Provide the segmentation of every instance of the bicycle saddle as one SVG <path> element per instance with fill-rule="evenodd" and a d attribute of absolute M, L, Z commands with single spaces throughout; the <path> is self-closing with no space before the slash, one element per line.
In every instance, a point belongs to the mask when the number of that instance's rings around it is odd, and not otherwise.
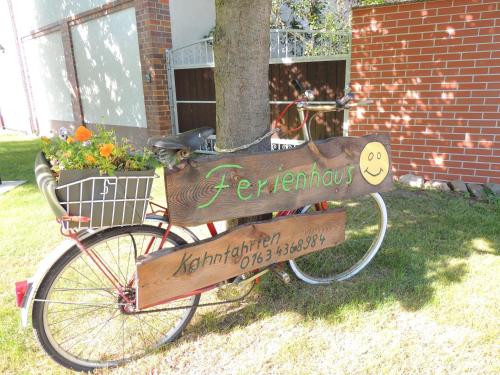
<path fill-rule="evenodd" d="M 214 134 L 214 129 L 207 127 L 202 127 L 195 129 L 191 130 L 174 135 L 169 136 L 160 138 L 150 138 L 148 141 L 148 146 L 154 147 L 167 150 L 196 150 L 200 148 L 206 141 L 209 136 Z"/>

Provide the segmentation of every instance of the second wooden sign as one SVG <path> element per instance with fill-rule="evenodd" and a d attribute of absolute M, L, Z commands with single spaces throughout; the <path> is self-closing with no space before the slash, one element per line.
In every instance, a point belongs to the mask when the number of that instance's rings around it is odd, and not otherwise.
<path fill-rule="evenodd" d="M 346 214 L 344 209 L 308 214 L 284 216 L 273 220 L 246 224 L 212 238 L 190 245 L 169 249 L 163 249 L 139 259 L 137 265 L 137 304 L 140 309 L 164 302 L 171 298 L 218 283 L 251 271 L 264 268 L 274 263 L 281 262 L 337 245 L 344 241 Z"/>

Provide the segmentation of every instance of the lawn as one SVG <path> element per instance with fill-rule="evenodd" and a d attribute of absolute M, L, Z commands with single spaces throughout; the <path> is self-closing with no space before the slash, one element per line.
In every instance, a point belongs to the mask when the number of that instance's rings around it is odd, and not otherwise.
<path fill-rule="evenodd" d="M 405 373 L 495 374 L 500 372 L 500 290 L 500 201 L 492 199 L 488 202 L 478 202 L 462 196 L 431 191 L 414 191 L 398 188 L 384 195 L 389 213 L 389 228 L 382 248 L 369 266 L 353 280 L 329 286 L 311 287 L 294 280 L 287 285 L 268 275 L 244 303 L 211 310 L 200 309 L 182 337 L 173 345 L 124 367 L 103 372 L 117 374 L 157 372 L 162 373 L 268 374 Z M 61 241 L 57 225 L 35 184 L 32 168 L 39 141 L 15 136 L 0 136 L 0 175 L 4 180 L 27 179 L 28 183 L 0 196 L 0 318 L 0 373 L 66 373 L 39 349 L 30 329 L 22 329 L 13 291 L 14 281 L 31 276 L 42 258 Z M 161 185 L 155 187 L 156 195 L 161 195 Z"/>

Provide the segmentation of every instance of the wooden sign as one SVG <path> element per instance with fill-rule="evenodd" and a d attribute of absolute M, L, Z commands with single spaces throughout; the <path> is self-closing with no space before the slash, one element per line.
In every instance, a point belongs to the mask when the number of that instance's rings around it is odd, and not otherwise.
<path fill-rule="evenodd" d="M 272 220 L 246 224 L 212 238 L 193 244 L 180 247 L 175 250 L 163 249 L 138 259 L 137 268 L 137 306 L 141 309 L 164 302 L 169 299 L 200 288 L 212 285 L 242 274 L 326 248 L 335 246 L 344 241 L 346 214 L 344 208 L 325 212 L 285 216 Z"/>
<path fill-rule="evenodd" d="M 170 219 L 173 224 L 184 226 L 196 225 L 212 221 L 256 215 L 281 210 L 293 209 L 322 201 L 354 197 L 374 192 L 389 191 L 392 187 L 392 178 L 389 136 L 372 135 L 363 137 L 338 137 L 314 143 L 310 142 L 294 149 L 281 151 L 217 156 L 202 156 L 180 171 L 166 174 L 167 197 Z"/>

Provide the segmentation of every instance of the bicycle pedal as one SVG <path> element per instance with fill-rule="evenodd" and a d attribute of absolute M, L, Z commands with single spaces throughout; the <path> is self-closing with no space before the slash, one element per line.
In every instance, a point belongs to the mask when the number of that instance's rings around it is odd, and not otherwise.
<path fill-rule="evenodd" d="M 288 273 L 282 270 L 273 270 L 274 272 L 281 280 L 283 282 L 286 284 L 289 284 L 291 281 L 291 279 Z"/>

